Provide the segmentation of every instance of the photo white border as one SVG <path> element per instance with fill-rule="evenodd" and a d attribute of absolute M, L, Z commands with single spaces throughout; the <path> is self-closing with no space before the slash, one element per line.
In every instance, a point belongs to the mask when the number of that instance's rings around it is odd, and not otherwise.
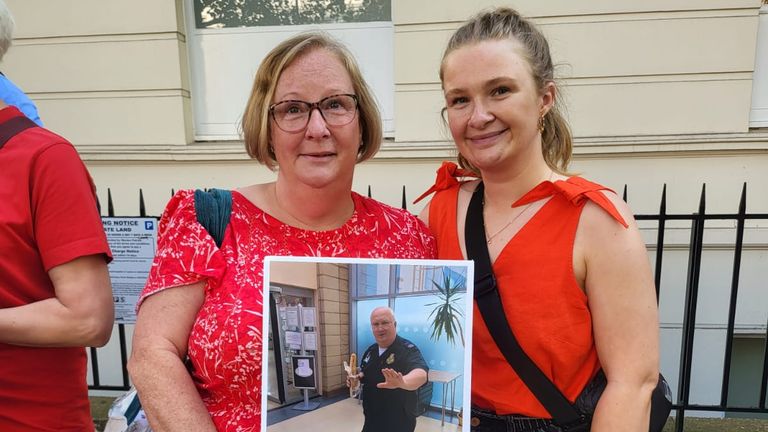
<path fill-rule="evenodd" d="M 464 368 L 462 377 L 463 389 L 461 400 L 463 408 L 461 432 L 469 432 L 470 428 L 471 384 L 472 358 L 472 331 L 474 299 L 474 262 L 470 260 L 400 259 L 373 258 L 277 256 L 266 256 L 263 261 L 262 308 L 263 312 L 262 337 L 262 363 L 261 414 L 261 432 L 267 432 L 267 416 L 268 369 L 265 362 L 269 353 L 268 346 L 270 314 L 269 300 L 270 278 L 270 268 L 272 262 L 296 262 L 358 264 L 430 266 L 450 266 L 465 267 L 467 271 L 465 303 L 464 332 L 465 345 L 464 354 Z"/>

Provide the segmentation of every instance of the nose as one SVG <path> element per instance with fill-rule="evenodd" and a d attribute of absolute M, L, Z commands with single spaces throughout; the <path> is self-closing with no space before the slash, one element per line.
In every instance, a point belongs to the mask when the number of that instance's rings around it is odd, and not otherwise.
<path fill-rule="evenodd" d="M 482 101 L 477 100 L 473 105 L 469 120 L 469 126 L 476 129 L 480 129 L 482 128 L 495 119 L 495 117 L 485 106 Z"/>
<path fill-rule="evenodd" d="M 313 108 L 309 114 L 309 118 L 305 133 L 307 138 L 315 138 L 313 139 L 325 138 L 329 136 L 330 132 L 327 124 L 321 113 L 319 108 Z"/>

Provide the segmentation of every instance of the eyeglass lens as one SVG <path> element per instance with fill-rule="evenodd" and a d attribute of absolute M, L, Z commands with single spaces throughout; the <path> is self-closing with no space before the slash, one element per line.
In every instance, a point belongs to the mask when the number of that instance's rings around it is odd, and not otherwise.
<path fill-rule="evenodd" d="M 331 126 L 342 126 L 351 122 L 355 117 L 357 105 L 357 99 L 352 95 L 344 94 L 328 96 L 316 103 L 312 103 L 296 100 L 288 100 L 279 102 L 273 105 L 271 110 L 275 121 L 280 128 L 287 132 L 299 131 L 305 128 L 308 124 L 311 112 L 314 108 L 318 108 L 326 123 Z"/>

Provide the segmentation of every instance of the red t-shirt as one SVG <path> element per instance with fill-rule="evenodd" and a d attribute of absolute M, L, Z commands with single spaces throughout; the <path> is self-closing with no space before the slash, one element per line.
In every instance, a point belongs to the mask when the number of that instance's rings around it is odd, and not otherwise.
<path fill-rule="evenodd" d="M 110 252 L 96 206 L 92 180 L 74 148 L 65 139 L 37 126 L 22 132 L 10 139 L 0 151 L 0 309 L 19 306 L 54 297 L 54 289 L 47 273 L 52 268 L 82 256 L 104 254 L 109 260 Z M 90 414 L 86 378 L 87 357 L 84 348 L 42 348 L 17 346 L 0 343 L 0 432 L 29 431 L 93 431 L 93 422 Z M 0 131 L 6 121 L 21 114 L 14 106 L 0 110 Z"/>
<path fill-rule="evenodd" d="M 197 222 L 193 191 L 183 189 L 171 199 L 160 221 L 157 253 L 139 304 L 149 296 L 165 289 L 206 281 L 206 295 L 188 339 L 188 353 L 192 366 L 192 378 L 218 430 L 222 432 L 236 432 L 259 431 L 261 426 L 261 380 L 262 366 L 263 258 L 269 255 L 380 258 L 435 258 L 435 241 L 424 224 L 407 212 L 352 193 L 355 209 L 350 219 L 338 229 L 320 232 L 303 230 L 285 224 L 263 211 L 238 192 L 232 192 L 232 214 L 219 249 L 206 230 Z"/>

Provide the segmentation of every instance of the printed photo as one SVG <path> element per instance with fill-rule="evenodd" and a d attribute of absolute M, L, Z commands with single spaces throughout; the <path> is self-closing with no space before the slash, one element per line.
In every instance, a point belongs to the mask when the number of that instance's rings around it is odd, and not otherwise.
<path fill-rule="evenodd" d="M 360 259 L 296 257 L 266 257 L 265 262 L 265 313 L 263 334 L 269 338 L 264 344 L 263 401 L 262 432 L 279 432 L 313 430 L 332 430 L 341 432 L 378 431 L 425 432 L 436 431 L 469 431 L 473 264 L 469 261 Z"/>

